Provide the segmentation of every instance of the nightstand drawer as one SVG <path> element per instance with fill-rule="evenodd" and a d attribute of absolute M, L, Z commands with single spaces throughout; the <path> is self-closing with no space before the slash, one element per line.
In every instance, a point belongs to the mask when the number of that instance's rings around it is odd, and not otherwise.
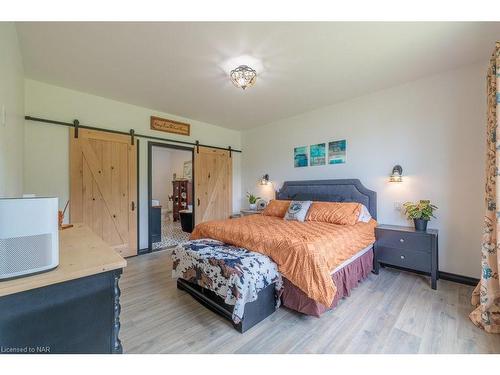
<path fill-rule="evenodd" d="M 414 250 L 430 253 L 431 249 L 431 236 L 424 233 L 406 232 L 401 231 L 383 230 L 377 229 L 377 243 L 381 246 L 389 247 L 397 249 Z"/>
<path fill-rule="evenodd" d="M 377 260 L 380 262 L 415 270 L 426 272 L 431 272 L 431 255 L 427 252 L 403 249 L 392 248 L 381 246 L 377 243 Z"/>

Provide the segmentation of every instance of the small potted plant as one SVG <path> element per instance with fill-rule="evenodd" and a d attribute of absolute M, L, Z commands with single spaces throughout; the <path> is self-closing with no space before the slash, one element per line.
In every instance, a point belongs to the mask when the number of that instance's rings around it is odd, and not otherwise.
<path fill-rule="evenodd" d="M 403 204 L 404 212 L 408 219 L 413 219 L 415 228 L 418 231 L 427 231 L 427 224 L 431 217 L 435 217 L 433 213 L 438 207 L 432 204 L 431 204 L 430 200 L 419 200 L 417 203 L 407 202 Z"/>
<path fill-rule="evenodd" d="M 249 204 L 249 209 L 252 210 L 256 210 L 257 208 L 257 200 L 261 199 L 260 198 L 248 192 L 247 193 L 247 197 Z"/>

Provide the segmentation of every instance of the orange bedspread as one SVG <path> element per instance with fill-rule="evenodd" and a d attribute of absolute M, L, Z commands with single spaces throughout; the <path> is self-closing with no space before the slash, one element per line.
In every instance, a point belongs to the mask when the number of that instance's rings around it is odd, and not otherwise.
<path fill-rule="evenodd" d="M 354 225 L 340 225 L 322 222 L 304 221 L 306 222 L 289 221 L 276 217 L 260 215 L 249 215 L 241 218 L 207 222 L 198 224 L 191 235 L 191 239 L 211 238 L 269 256 L 278 266 L 279 271 L 312 299 L 326 306 L 331 305 L 336 292 L 336 287 L 333 282 L 330 272 L 339 265 L 350 258 L 356 253 L 371 244 L 375 241 L 374 230 L 377 221 L 372 220 L 368 223 L 358 223 Z"/>

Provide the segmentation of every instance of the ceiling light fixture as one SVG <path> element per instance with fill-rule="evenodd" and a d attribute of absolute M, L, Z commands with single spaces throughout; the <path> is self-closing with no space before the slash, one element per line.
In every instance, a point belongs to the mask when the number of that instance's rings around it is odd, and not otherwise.
<path fill-rule="evenodd" d="M 250 87 L 254 85 L 256 81 L 257 74 L 255 70 L 246 65 L 240 65 L 235 69 L 230 72 L 230 77 L 231 81 L 235 86 L 243 89 L 244 91 L 248 87 Z"/>

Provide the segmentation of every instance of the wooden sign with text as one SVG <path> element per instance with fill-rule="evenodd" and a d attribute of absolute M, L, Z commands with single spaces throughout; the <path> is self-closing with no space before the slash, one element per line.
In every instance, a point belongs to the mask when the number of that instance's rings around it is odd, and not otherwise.
<path fill-rule="evenodd" d="M 150 120 L 151 129 L 171 133 L 188 136 L 190 135 L 190 124 L 167 119 L 159 118 L 160 117 L 151 116 L 151 122 Z"/>

